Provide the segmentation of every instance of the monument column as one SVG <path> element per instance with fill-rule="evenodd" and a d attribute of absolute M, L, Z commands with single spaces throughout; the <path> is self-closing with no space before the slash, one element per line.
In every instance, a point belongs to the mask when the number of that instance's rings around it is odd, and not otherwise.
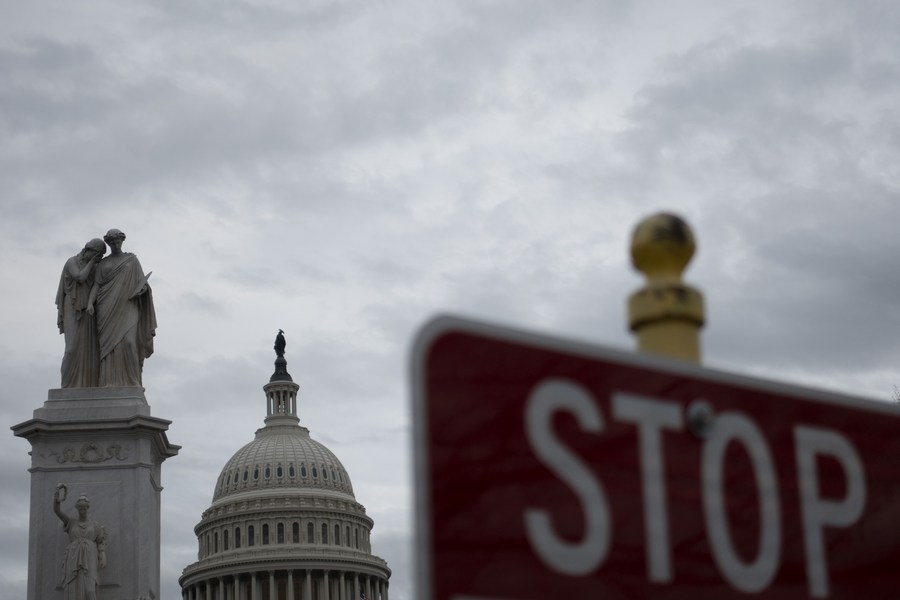
<path fill-rule="evenodd" d="M 43 407 L 34 410 L 33 418 L 11 428 L 15 435 L 27 439 L 31 445 L 31 463 L 28 600 L 63 600 L 66 591 L 58 585 L 60 567 L 69 541 L 61 520 L 54 512 L 54 497 L 59 489 L 60 512 L 71 519 L 78 519 L 74 505 L 83 495 L 89 503 L 89 519 L 102 525 L 106 534 L 107 567 L 99 569 L 100 598 L 160 598 L 160 515 L 161 463 L 177 454 L 180 447 L 169 443 L 166 434 L 170 421 L 153 417 L 141 387 L 52 388 Z"/>

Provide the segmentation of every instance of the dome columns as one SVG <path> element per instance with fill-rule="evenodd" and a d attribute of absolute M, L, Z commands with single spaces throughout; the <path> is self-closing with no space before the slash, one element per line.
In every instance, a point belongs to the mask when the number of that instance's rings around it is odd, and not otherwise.
<path fill-rule="evenodd" d="M 297 393 L 300 385 L 290 381 L 269 382 L 263 388 L 266 394 L 267 401 L 265 423 L 266 425 L 287 424 L 295 424 L 299 422 L 297 414 Z"/>
<path fill-rule="evenodd" d="M 384 577 L 363 572 L 333 569 L 279 569 L 257 570 L 244 574 L 223 575 L 196 582 L 182 589 L 182 600 L 312 600 L 358 600 L 362 591 L 371 600 L 388 600 L 388 582 Z"/>
<path fill-rule="evenodd" d="M 286 415 L 292 415 L 296 416 L 297 411 L 296 394 L 296 390 L 292 389 L 283 389 L 288 387 L 283 384 L 275 386 L 268 386 L 268 395 L 267 416 Z"/>

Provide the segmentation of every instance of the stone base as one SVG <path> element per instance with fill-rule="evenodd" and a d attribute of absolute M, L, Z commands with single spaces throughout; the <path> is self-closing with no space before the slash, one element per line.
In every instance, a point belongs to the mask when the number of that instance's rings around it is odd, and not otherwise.
<path fill-rule="evenodd" d="M 61 511 L 76 519 L 75 502 L 81 494 L 87 495 L 91 503 L 88 517 L 106 528 L 108 566 L 100 571 L 100 600 L 139 600 L 159 598 L 161 462 L 178 453 L 179 447 L 169 443 L 165 433 L 171 421 L 152 417 L 142 387 L 51 389 L 42 408 L 35 409 L 32 419 L 12 427 L 14 434 L 27 439 L 32 446 L 28 600 L 63 600 L 66 594 L 59 584 L 63 559 L 68 540 L 61 521 L 53 511 L 53 496 L 58 484 L 63 483 L 69 491 Z"/>

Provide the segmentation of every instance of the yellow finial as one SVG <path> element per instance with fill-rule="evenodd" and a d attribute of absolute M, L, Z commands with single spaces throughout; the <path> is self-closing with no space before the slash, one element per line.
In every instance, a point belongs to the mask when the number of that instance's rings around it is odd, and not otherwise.
<path fill-rule="evenodd" d="M 628 301 L 630 329 L 637 334 L 639 351 L 655 353 L 696 362 L 700 361 L 699 329 L 704 325 L 704 310 L 702 294 L 697 290 L 682 283 L 681 276 L 695 252 L 694 237 L 687 223 L 676 215 L 660 213 L 642 220 L 635 229 L 632 238 L 631 252 L 633 265 L 647 277 L 646 285 L 632 294 Z"/>

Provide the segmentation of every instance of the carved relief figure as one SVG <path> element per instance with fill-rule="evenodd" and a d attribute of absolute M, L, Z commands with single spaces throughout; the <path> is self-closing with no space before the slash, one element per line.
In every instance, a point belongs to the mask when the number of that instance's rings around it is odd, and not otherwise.
<path fill-rule="evenodd" d="M 145 276 L 140 263 L 134 254 L 123 252 L 121 246 L 126 237 L 119 229 L 110 229 L 103 238 L 110 248 L 110 254 L 97 265 L 87 311 L 96 314 L 100 359 L 99 386 L 141 386 L 143 361 L 153 353 L 153 339 L 156 327 L 156 319 L 151 290 L 147 282 L 149 274 Z"/>
<path fill-rule="evenodd" d="M 71 517 L 63 513 L 60 506 L 65 497 L 66 489 L 64 485 L 59 484 L 54 494 L 54 511 L 63 523 L 69 540 L 63 562 L 63 571 L 60 584 L 65 589 L 65 600 L 99 600 L 99 569 L 106 568 L 106 532 L 101 524 L 88 518 L 89 500 L 85 495 L 81 495 L 75 504 L 78 513 L 78 517 Z"/>
<path fill-rule="evenodd" d="M 99 369 L 99 348 L 94 316 L 87 311 L 90 293 L 94 283 L 94 268 L 106 252 L 106 246 L 102 240 L 96 238 L 89 241 L 78 255 L 72 257 L 67 260 L 61 274 L 56 300 L 58 311 L 58 327 L 65 340 L 65 348 L 61 368 L 61 388 L 79 387 L 94 387 L 98 385 Z"/>

